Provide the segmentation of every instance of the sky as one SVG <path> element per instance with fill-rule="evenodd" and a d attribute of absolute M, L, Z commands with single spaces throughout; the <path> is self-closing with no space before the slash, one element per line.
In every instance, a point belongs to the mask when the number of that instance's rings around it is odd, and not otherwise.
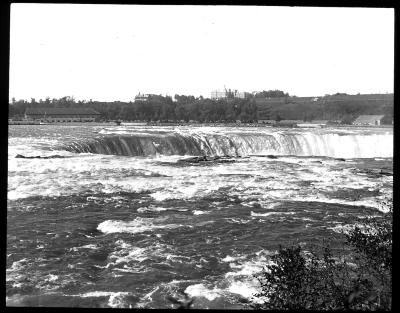
<path fill-rule="evenodd" d="M 168 6 L 64 4 L 13 4 L 11 6 L 10 45 L 10 81 L 9 98 L 24 99 L 40 99 L 72 96 L 79 100 L 120 101 L 132 101 L 139 92 L 174 96 L 180 94 L 209 97 L 212 90 L 235 89 L 248 92 L 279 89 L 297 96 L 319 96 L 341 92 L 351 94 L 362 93 L 393 93 L 394 84 L 394 8 L 324 8 L 302 7 L 167 5 Z"/>

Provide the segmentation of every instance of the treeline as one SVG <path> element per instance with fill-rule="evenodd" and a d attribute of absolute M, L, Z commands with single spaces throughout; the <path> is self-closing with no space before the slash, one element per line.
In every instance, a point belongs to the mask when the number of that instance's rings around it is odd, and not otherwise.
<path fill-rule="evenodd" d="M 244 92 L 245 99 L 246 98 L 247 99 L 272 98 L 289 97 L 289 94 L 284 92 L 280 90 L 270 90 L 266 91 L 264 90 L 260 92 L 252 92 L 254 93 Z M 225 87 L 226 98 L 231 99 L 235 98 L 238 94 L 238 90 L 226 89 Z"/>
<path fill-rule="evenodd" d="M 321 120 L 338 120 L 345 124 L 353 121 L 360 115 L 377 114 L 385 116 L 383 123 L 391 124 L 393 117 L 393 95 L 347 95 L 343 94 L 327 95 L 318 98 L 290 96 L 282 91 L 276 90 L 264 91 L 252 94 L 246 94 L 246 99 L 232 98 L 232 92 L 228 90 L 229 98 L 217 100 L 183 95 L 175 95 L 173 100 L 171 96 L 152 95 L 145 101 L 123 102 L 119 101 L 109 102 L 76 100 L 72 97 L 64 97 L 60 99 L 47 99 L 36 101 L 33 97 L 30 101 L 13 99 L 9 106 L 9 118 L 23 118 L 26 108 L 43 107 L 49 107 L 92 108 L 101 114 L 101 120 L 152 121 L 171 121 L 226 122 L 233 122 L 239 120 L 243 122 L 254 122 L 258 120 L 300 120 L 304 121 Z"/>
<path fill-rule="evenodd" d="M 214 100 L 201 98 L 195 98 L 194 96 L 176 95 L 174 101 L 170 96 L 153 95 L 146 101 L 125 102 L 77 101 L 72 97 L 64 97 L 60 99 L 48 99 L 36 101 L 34 98 L 29 102 L 25 100 L 13 101 L 9 106 L 9 117 L 23 117 L 25 112 L 26 108 L 45 107 L 92 108 L 101 114 L 101 120 L 116 120 L 118 119 L 132 121 L 136 120 L 147 121 L 183 121 L 188 122 L 191 120 L 202 122 L 214 122 L 221 121 L 232 122 L 239 120 L 246 122 L 253 122 L 257 121 L 257 105 L 253 99 L 232 99 Z"/>
<path fill-rule="evenodd" d="M 255 98 L 272 98 L 285 97 L 289 97 L 289 94 L 284 92 L 280 90 L 271 90 L 267 91 L 263 91 L 255 93 L 252 95 L 251 96 Z"/>

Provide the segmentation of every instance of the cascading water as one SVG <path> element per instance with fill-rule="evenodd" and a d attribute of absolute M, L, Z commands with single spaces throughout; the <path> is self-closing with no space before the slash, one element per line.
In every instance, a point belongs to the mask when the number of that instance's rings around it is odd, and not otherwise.
<path fill-rule="evenodd" d="M 84 152 L 102 154 L 133 156 L 174 155 L 222 155 L 241 156 L 255 154 L 295 155 L 302 156 L 320 156 L 354 158 L 383 157 L 392 157 L 393 143 L 393 138 L 391 134 L 355 134 L 319 133 L 306 132 L 290 133 L 279 132 L 265 134 L 255 133 L 229 133 L 225 134 L 205 133 L 193 133 L 172 132 L 165 134 L 143 134 L 121 135 L 111 135 L 80 142 L 72 142 L 64 146 L 66 150 L 80 153 Z"/>
<path fill-rule="evenodd" d="M 393 186 L 393 130 L 385 127 L 345 127 L 313 129 L 297 128 L 239 127 L 103 126 L 87 124 L 83 125 L 10 125 L 8 143 L 7 218 L 7 237 L 6 274 L 6 302 L 7 306 L 74 307 L 171 308 L 170 296 L 180 300 L 182 290 L 193 299 L 193 309 L 246 309 L 260 288 L 255 275 L 261 273 L 279 247 L 298 241 L 306 248 L 323 238 L 330 238 L 331 247 L 341 247 L 343 238 L 336 235 L 368 216 L 376 216 L 392 208 Z M 182 155 L 205 155 L 250 156 L 231 160 L 227 158 L 187 158 Z M 262 157 L 270 154 L 287 156 Z"/>

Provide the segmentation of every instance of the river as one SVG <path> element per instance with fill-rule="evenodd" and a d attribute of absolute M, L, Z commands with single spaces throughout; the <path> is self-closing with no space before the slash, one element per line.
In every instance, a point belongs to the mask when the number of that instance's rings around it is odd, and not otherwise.
<path fill-rule="evenodd" d="M 297 243 L 305 247 L 337 235 L 346 225 L 353 224 L 367 215 L 376 215 L 389 209 L 385 203 L 393 198 L 393 131 L 389 128 L 335 128 L 307 129 L 165 126 L 13 125 L 9 127 L 8 160 L 6 303 L 11 306 L 33 306 L 167 308 L 173 306 L 166 296 L 177 296 L 181 290 L 194 298 L 194 308 L 232 309 L 242 308 L 257 290 L 258 282 L 254 275 L 262 270 L 281 244 Z M 194 163 L 181 161 L 189 156 L 221 156 L 217 160 Z"/>

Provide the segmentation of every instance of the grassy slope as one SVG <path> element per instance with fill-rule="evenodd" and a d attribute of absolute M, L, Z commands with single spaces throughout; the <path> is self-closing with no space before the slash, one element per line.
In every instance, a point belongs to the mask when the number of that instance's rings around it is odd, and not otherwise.
<path fill-rule="evenodd" d="M 290 97 L 286 99 L 282 98 L 278 99 L 257 99 L 258 115 L 258 119 L 274 119 L 278 115 L 283 119 L 303 120 L 305 118 L 327 120 L 340 120 L 347 117 L 355 118 L 359 115 L 366 114 L 381 114 L 387 117 L 389 123 L 393 115 L 393 94 L 384 95 L 375 95 L 333 96 L 321 97 L 316 101 L 311 98 L 302 98 Z"/>

